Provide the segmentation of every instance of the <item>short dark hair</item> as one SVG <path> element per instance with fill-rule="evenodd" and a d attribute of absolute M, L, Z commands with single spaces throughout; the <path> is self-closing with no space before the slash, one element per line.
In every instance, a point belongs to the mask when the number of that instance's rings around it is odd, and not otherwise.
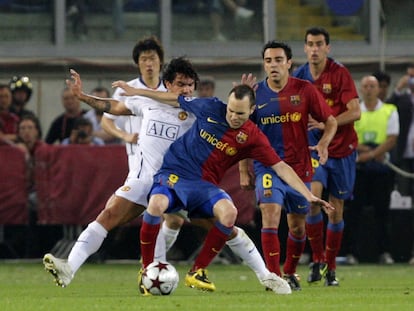
<path fill-rule="evenodd" d="M 91 90 L 93 91 L 90 92 L 95 93 L 102 93 L 102 92 L 106 93 L 106 97 L 110 97 L 110 93 L 109 89 L 103 86 L 98 86 Z"/>
<path fill-rule="evenodd" d="M 250 106 L 254 106 L 255 104 L 255 92 L 249 85 L 245 84 L 241 84 L 232 88 L 230 92 L 229 93 L 229 97 L 233 92 L 235 97 L 235 98 L 240 100 L 247 96 L 249 97 L 250 105 Z"/>
<path fill-rule="evenodd" d="M 266 50 L 270 48 L 282 48 L 284 51 L 288 60 L 292 59 L 292 51 L 291 47 L 287 44 L 286 43 L 274 40 L 270 41 L 269 41 L 263 46 L 262 53 L 262 57 L 264 60 L 264 55 Z"/>
<path fill-rule="evenodd" d="M 74 129 L 78 129 L 83 126 L 89 126 L 89 127 L 93 128 L 93 124 L 92 123 L 89 119 L 82 117 L 77 117 L 74 122 Z"/>
<path fill-rule="evenodd" d="M 164 62 L 164 51 L 162 46 L 160 42 L 157 37 L 153 36 L 148 37 L 144 38 L 143 39 L 137 42 L 133 49 L 132 56 L 133 61 L 137 64 L 138 64 L 140 54 L 145 51 L 156 51 L 160 60 L 161 64 L 161 69 Z"/>
<path fill-rule="evenodd" d="M 213 77 L 209 76 L 207 76 L 200 78 L 200 80 L 199 85 L 202 86 L 209 86 L 213 88 L 215 88 L 215 81 Z"/>
<path fill-rule="evenodd" d="M 173 58 L 165 68 L 163 72 L 163 81 L 167 81 L 172 84 L 178 74 L 181 74 L 185 76 L 193 79 L 195 83 L 195 88 L 197 88 L 199 81 L 199 77 L 192 64 L 187 58 L 182 56 L 180 57 Z"/>
<path fill-rule="evenodd" d="M 305 33 L 305 44 L 307 41 L 307 37 L 309 34 L 315 36 L 319 35 L 323 35 L 325 40 L 325 42 L 328 46 L 330 43 L 330 37 L 329 33 L 325 28 L 321 27 L 311 27 L 307 29 Z"/>
<path fill-rule="evenodd" d="M 389 86 L 391 83 L 391 76 L 387 73 L 383 71 L 376 71 L 371 75 L 373 76 L 379 81 L 377 82 L 385 81 Z"/>
<path fill-rule="evenodd" d="M 19 127 L 22 122 L 26 120 L 31 120 L 34 124 L 36 129 L 37 129 L 39 136 L 38 138 L 41 139 L 42 137 L 42 130 L 41 125 L 39 119 L 33 114 L 29 113 L 27 114 L 23 114 L 20 118 L 19 122 L 18 123 L 18 130 L 19 132 Z M 19 134 L 20 136 L 20 133 Z"/>

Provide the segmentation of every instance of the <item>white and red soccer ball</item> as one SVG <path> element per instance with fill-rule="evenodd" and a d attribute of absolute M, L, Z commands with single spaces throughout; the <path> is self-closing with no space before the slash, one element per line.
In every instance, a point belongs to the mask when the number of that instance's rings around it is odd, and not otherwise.
<path fill-rule="evenodd" d="M 144 269 L 142 276 L 142 283 L 145 288 L 153 295 L 168 295 L 172 293 L 177 287 L 179 282 L 179 275 L 174 266 L 167 262 L 154 261 Z"/>

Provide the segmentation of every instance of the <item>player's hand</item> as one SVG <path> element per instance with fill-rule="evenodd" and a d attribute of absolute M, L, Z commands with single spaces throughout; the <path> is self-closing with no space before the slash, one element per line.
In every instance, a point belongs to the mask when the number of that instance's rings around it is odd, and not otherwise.
<path fill-rule="evenodd" d="M 124 92 L 121 93 L 122 96 L 132 96 L 137 95 L 136 93 L 136 89 L 127 84 L 125 81 L 120 80 L 112 82 L 112 88 L 116 88 L 118 87 L 122 89 L 123 89 Z"/>
<path fill-rule="evenodd" d="M 326 163 L 328 159 L 328 148 L 322 146 L 318 144 L 314 146 L 309 146 L 309 149 L 312 151 L 317 151 L 317 153 L 319 158 L 318 162 L 323 165 L 326 164 Z"/>
<path fill-rule="evenodd" d="M 318 129 L 323 131 L 325 128 L 325 124 L 323 122 L 319 122 L 313 118 L 309 115 L 308 125 L 308 129 L 309 131 L 314 129 Z"/>
<path fill-rule="evenodd" d="M 71 80 L 66 80 L 66 84 L 71 91 L 73 95 L 79 98 L 81 96 L 82 92 L 82 82 L 80 76 L 75 70 L 71 69 L 70 70 L 71 76 Z"/>
<path fill-rule="evenodd" d="M 241 83 L 233 82 L 233 87 L 236 87 L 234 86 L 245 84 L 249 86 L 255 90 L 255 92 L 258 86 L 257 83 L 257 77 L 255 76 L 251 73 L 247 74 L 242 74 L 242 76 L 240 82 Z"/>
<path fill-rule="evenodd" d="M 331 212 L 335 210 L 335 208 L 329 203 L 324 200 L 321 199 L 313 195 L 312 196 L 310 202 L 312 205 L 317 206 L 323 209 L 326 214 L 328 214 Z"/>
<path fill-rule="evenodd" d="M 124 137 L 123 135 L 123 140 L 127 143 L 137 144 L 139 136 L 139 134 L 137 133 L 125 133 Z"/>

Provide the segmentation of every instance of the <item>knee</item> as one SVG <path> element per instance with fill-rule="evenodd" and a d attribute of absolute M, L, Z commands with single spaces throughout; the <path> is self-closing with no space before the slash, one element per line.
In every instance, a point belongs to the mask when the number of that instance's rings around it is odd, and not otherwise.
<path fill-rule="evenodd" d="M 232 208 L 228 208 L 224 214 L 223 217 L 221 217 L 220 221 L 223 225 L 227 227 L 230 227 L 234 226 L 237 216 L 237 209 L 234 207 L 230 207 Z"/>
<path fill-rule="evenodd" d="M 152 195 L 150 199 L 149 204 L 147 208 L 147 212 L 153 216 L 162 216 L 165 211 L 167 210 L 168 206 L 168 198 L 164 195 Z"/>
<path fill-rule="evenodd" d="M 304 225 L 294 225 L 290 227 L 289 226 L 289 231 L 296 237 L 301 237 L 305 235 L 305 223 L 302 224 Z"/>

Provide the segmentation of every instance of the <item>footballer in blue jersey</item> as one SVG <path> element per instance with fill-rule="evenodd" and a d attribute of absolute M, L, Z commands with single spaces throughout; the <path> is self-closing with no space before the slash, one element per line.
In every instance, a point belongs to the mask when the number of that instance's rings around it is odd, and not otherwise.
<path fill-rule="evenodd" d="M 349 199 L 352 195 L 355 180 L 356 164 L 356 150 L 358 139 L 354 127 L 354 122 L 360 118 L 361 113 L 357 90 L 351 75 L 346 67 L 328 57 L 330 50 L 330 36 L 326 29 L 319 27 L 312 27 L 306 30 L 304 49 L 308 62 L 300 67 L 294 72 L 294 76 L 309 80 L 323 97 L 327 106 L 331 107 L 333 114 L 338 122 L 337 131 L 328 148 L 329 158 L 323 163 L 318 156 L 312 154 L 315 173 L 311 185 L 312 192 L 321 198 L 324 188 L 328 193 L 329 200 L 335 208 L 328 216 L 328 221 L 325 239 L 324 234 L 324 221 L 321 210 L 315 206 L 311 207 L 306 220 L 306 229 L 312 250 L 312 258 L 313 262 L 308 279 L 308 283 L 319 282 L 324 275 L 326 286 L 339 286 L 335 273 L 336 267 L 336 258 L 339 253 L 345 224 L 343 218 L 344 200 Z M 321 129 L 317 122 L 310 123 L 311 134 L 317 133 L 317 135 L 310 135 L 310 139 L 318 138 Z M 326 272 L 321 276 L 320 269 Z"/>
<path fill-rule="evenodd" d="M 285 162 L 293 168 L 298 176 L 310 187 L 313 172 L 311 162 L 310 149 L 314 150 L 323 157 L 327 158 L 327 149 L 336 129 L 336 122 L 329 107 L 325 104 L 323 98 L 310 82 L 288 76 L 292 61 L 292 54 L 291 49 L 286 43 L 275 41 L 270 41 L 264 45 L 262 52 L 264 69 L 267 77 L 257 85 L 256 94 L 256 109 L 251 118 L 268 138 L 273 148 Z M 264 258 L 270 271 L 281 276 L 280 259 L 280 245 L 278 233 L 283 206 L 287 214 L 289 234 L 287 239 L 286 258 L 283 268 L 283 275 L 290 283 L 293 290 L 300 290 L 300 284 L 295 275 L 296 269 L 306 241 L 305 228 L 305 217 L 309 209 L 309 205 L 306 199 L 299 193 L 290 187 L 279 183 L 280 179 L 267 167 L 255 161 L 254 165 L 255 173 L 256 197 L 261 211 L 262 219 L 261 239 Z M 315 145 L 308 144 L 308 122 L 311 117 L 326 125 L 323 139 Z M 246 185 L 251 184 L 249 176 L 241 177 Z M 244 168 L 241 173 L 247 171 L 244 160 Z"/>
<path fill-rule="evenodd" d="M 144 214 L 143 223 L 140 234 L 141 242 L 141 253 L 144 267 L 153 261 L 154 245 L 161 217 L 164 212 L 173 212 L 179 208 L 188 210 L 190 215 L 209 218 L 213 216 L 217 219 L 215 226 L 209 230 L 203 247 L 186 277 L 185 282 L 189 283 L 195 278 L 206 280 L 206 274 L 205 269 L 222 248 L 234 225 L 237 214 L 237 210 L 228 194 L 217 186 L 226 169 L 242 159 L 249 158 L 256 159 L 271 167 L 283 180 L 298 191 L 310 202 L 330 207 L 329 203 L 319 199 L 315 202 L 309 190 L 293 170 L 293 169 L 280 159 L 265 136 L 249 118 L 254 110 L 255 96 L 253 89 L 246 85 L 238 85 L 230 91 L 227 105 L 216 98 L 210 99 L 195 99 L 187 97 L 181 97 L 175 94 L 141 90 L 137 89 L 128 95 L 136 95 L 147 96 L 173 106 L 178 106 L 195 114 L 197 119 L 189 131 L 171 145 L 164 158 L 163 166 L 154 178 L 154 184 L 150 195 L 149 206 Z M 211 290 L 215 290 L 215 286 L 211 286 Z"/>

